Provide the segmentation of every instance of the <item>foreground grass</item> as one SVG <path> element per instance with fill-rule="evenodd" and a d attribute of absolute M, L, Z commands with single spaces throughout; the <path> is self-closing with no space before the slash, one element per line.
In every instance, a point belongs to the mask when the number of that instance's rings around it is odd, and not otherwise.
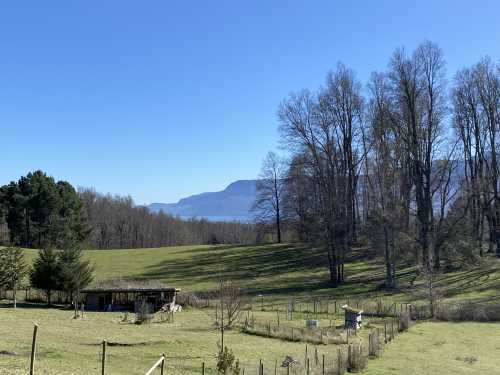
<path fill-rule="evenodd" d="M 36 308 L 19 308 L 15 310 L 0 304 L 0 353 L 11 352 L 10 354 L 0 354 L 0 374 L 25 374 L 29 365 L 32 331 L 34 322 L 40 324 L 36 367 L 38 374 L 100 374 L 100 344 L 103 339 L 121 346 L 108 346 L 108 375 L 119 374 L 143 374 L 164 352 L 167 356 L 167 374 L 200 374 L 202 361 L 206 363 L 208 374 L 215 374 L 215 355 L 218 349 L 219 333 L 213 326 L 213 310 L 189 310 L 176 314 L 173 323 L 152 323 L 148 325 L 136 325 L 130 322 L 123 322 L 123 313 L 86 313 L 85 319 L 73 319 L 73 313 L 68 310 Z M 257 374 L 259 361 L 261 359 L 269 372 L 277 360 L 279 365 L 286 355 L 303 359 L 305 344 L 288 342 L 241 333 L 238 329 L 226 331 L 225 344 L 233 350 L 247 374 Z M 319 346 L 320 353 L 327 354 L 329 346 Z"/>
<path fill-rule="evenodd" d="M 412 374 L 416 375 L 433 374 L 447 375 L 500 374 L 500 323 L 455 323 L 427 322 L 413 326 L 407 333 L 400 335 L 394 343 L 388 345 L 380 358 L 370 361 L 367 370 L 362 374 L 371 375 Z"/>
<path fill-rule="evenodd" d="M 143 374 L 164 352 L 167 356 L 167 374 L 200 374 L 202 361 L 206 363 L 207 374 L 215 375 L 215 355 L 220 336 L 213 326 L 213 310 L 189 310 L 176 314 L 174 323 L 152 323 L 148 325 L 137 325 L 123 321 L 123 313 L 87 313 L 85 319 L 73 319 L 73 313 L 67 310 L 32 307 L 13 309 L 0 304 L 0 374 L 25 374 L 28 368 L 33 322 L 40 325 L 36 366 L 37 374 L 70 375 L 97 374 L 100 370 L 100 344 L 103 338 L 116 345 L 108 347 L 108 359 L 107 374 Z M 499 374 L 500 334 L 500 324 L 488 323 L 447 323 L 425 322 L 414 325 L 408 332 L 400 334 L 393 343 L 387 345 L 381 357 L 368 361 L 368 368 L 362 373 L 369 375 L 411 374 L 415 375 L 438 374 L 442 375 L 463 374 Z M 303 363 L 305 344 L 245 334 L 237 329 L 226 332 L 225 342 L 233 351 L 248 375 L 258 375 L 258 362 L 262 360 L 267 373 L 272 373 L 276 363 L 278 375 L 285 375 L 286 371 L 279 366 L 285 356 L 291 356 Z M 320 358 L 325 354 L 327 361 L 336 357 L 338 345 L 323 345 L 315 346 L 308 344 L 312 367 L 315 347 Z M 259 320 L 271 319 L 271 312 L 256 312 Z M 362 329 L 358 337 L 365 338 L 368 330 Z M 312 369 L 311 373 L 320 375 L 320 366 Z M 295 320 L 294 325 L 300 326 L 300 322 Z"/>

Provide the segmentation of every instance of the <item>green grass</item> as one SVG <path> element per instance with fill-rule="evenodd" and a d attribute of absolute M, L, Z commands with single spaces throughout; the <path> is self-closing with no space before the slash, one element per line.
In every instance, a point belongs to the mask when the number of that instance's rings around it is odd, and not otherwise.
<path fill-rule="evenodd" d="M 418 279 L 413 283 L 415 276 L 415 267 L 406 267 L 398 269 L 399 292 L 388 294 L 379 288 L 384 279 L 384 268 L 380 260 L 374 259 L 370 260 L 358 259 L 356 252 L 345 268 L 347 283 L 337 288 L 331 288 L 328 283 L 327 261 L 323 251 L 295 245 L 282 245 L 234 246 L 225 245 L 217 246 L 184 246 L 147 249 L 107 250 L 86 250 L 85 255 L 96 267 L 96 279 L 129 278 L 160 279 L 173 286 L 190 291 L 201 291 L 214 290 L 221 279 L 232 279 L 238 281 L 250 295 L 263 294 L 273 299 L 284 299 L 294 296 L 298 297 L 359 298 L 382 296 L 403 300 L 415 300 L 415 286 L 420 285 Z M 444 273 L 437 284 L 444 299 L 456 299 L 497 300 L 500 296 L 500 260 L 490 257 L 486 263 L 460 271 Z M 29 264 L 36 255 L 37 250 L 25 250 Z"/>
<path fill-rule="evenodd" d="M 467 375 L 480 374 L 500 374 L 500 323 L 456 323 L 426 322 L 414 326 L 406 333 L 399 336 L 393 343 L 388 345 L 380 358 L 370 361 L 367 370 L 362 374 L 370 375 L 413 374 Z"/>
<path fill-rule="evenodd" d="M 304 300 L 320 297 L 345 301 L 381 296 L 386 299 L 409 301 L 416 298 L 415 289 L 423 282 L 415 277 L 415 268 L 409 267 L 398 270 L 400 291 L 389 294 L 380 289 L 384 276 L 383 264 L 378 259 L 364 260 L 354 255 L 345 268 L 347 283 L 337 288 L 329 287 L 325 256 L 321 250 L 286 244 L 254 246 L 187 246 L 151 249 L 123 250 L 87 250 L 84 255 L 96 266 L 96 279 L 125 278 L 160 279 L 171 285 L 189 291 L 206 291 L 215 289 L 220 279 L 235 279 L 253 298 L 253 309 L 259 310 L 260 294 L 264 295 L 265 306 L 275 302 L 283 306 L 287 299 L 294 297 Z M 213 325 L 214 311 L 209 309 L 191 309 L 175 315 L 174 324 L 160 323 L 140 326 L 121 322 L 122 313 L 87 313 L 85 319 L 73 320 L 71 310 L 21 307 L 14 311 L 6 302 L 0 305 L 0 350 L 15 351 L 18 355 L 0 355 L 0 374 L 25 374 L 28 364 L 33 322 L 41 324 L 37 367 L 40 374 L 82 374 L 99 373 L 99 343 L 102 339 L 131 345 L 109 347 L 109 374 L 143 374 L 164 351 L 168 357 L 168 374 L 200 374 L 201 362 L 206 361 L 209 375 L 215 374 L 215 357 L 219 336 Z M 478 323 L 444 323 L 424 322 L 416 325 L 387 346 L 381 358 L 370 360 L 366 374 L 494 374 L 497 370 L 500 351 L 500 324 Z M 444 298 L 497 302 L 500 295 L 500 261 L 491 257 L 486 264 L 441 275 L 437 286 Z M 267 374 L 288 355 L 303 361 L 305 344 L 245 334 L 236 329 L 226 334 L 226 344 L 232 348 L 249 375 L 257 374 L 258 360 L 263 359 Z M 256 311 L 257 322 L 276 321 L 276 312 Z M 321 345 L 318 350 L 328 358 L 335 356 L 337 345 Z M 342 324 L 342 316 L 320 315 L 320 322 L 323 327 L 333 318 L 333 324 Z M 296 314 L 294 322 L 281 322 L 296 327 L 303 327 L 305 315 Z M 28 263 L 36 256 L 36 250 L 26 250 Z M 361 340 L 369 334 L 366 328 L 359 333 Z M 376 319 L 369 319 L 372 326 L 380 324 Z M 287 374 L 278 366 L 278 375 Z"/>

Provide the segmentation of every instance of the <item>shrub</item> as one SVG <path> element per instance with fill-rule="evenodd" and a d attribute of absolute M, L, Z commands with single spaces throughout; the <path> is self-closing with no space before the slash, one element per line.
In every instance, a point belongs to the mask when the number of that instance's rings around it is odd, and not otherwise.
<path fill-rule="evenodd" d="M 219 350 L 217 361 L 217 367 L 218 373 L 226 375 L 229 373 L 233 375 L 240 375 L 240 369 L 239 360 L 235 358 L 234 354 L 233 354 L 232 350 L 225 346 L 223 350 Z"/>

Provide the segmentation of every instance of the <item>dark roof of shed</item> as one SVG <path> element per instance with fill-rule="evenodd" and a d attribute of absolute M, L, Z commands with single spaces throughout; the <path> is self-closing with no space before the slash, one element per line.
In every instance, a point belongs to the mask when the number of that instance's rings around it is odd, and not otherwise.
<path fill-rule="evenodd" d="M 133 280 L 113 279 L 111 280 L 97 281 L 81 291 L 83 293 L 113 292 L 167 292 L 180 291 L 180 289 L 168 286 L 158 280 Z"/>

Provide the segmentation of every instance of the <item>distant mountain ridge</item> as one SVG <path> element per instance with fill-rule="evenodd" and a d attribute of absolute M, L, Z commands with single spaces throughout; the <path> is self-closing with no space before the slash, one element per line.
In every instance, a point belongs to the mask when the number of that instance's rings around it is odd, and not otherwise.
<path fill-rule="evenodd" d="M 204 218 L 211 221 L 234 221 L 247 222 L 252 219 L 251 208 L 256 196 L 256 180 L 239 180 L 228 185 L 224 190 L 216 192 L 207 192 L 190 196 L 182 199 L 175 203 L 153 203 L 147 206 L 150 211 L 156 213 L 163 212 L 186 219 L 195 218 Z"/>

